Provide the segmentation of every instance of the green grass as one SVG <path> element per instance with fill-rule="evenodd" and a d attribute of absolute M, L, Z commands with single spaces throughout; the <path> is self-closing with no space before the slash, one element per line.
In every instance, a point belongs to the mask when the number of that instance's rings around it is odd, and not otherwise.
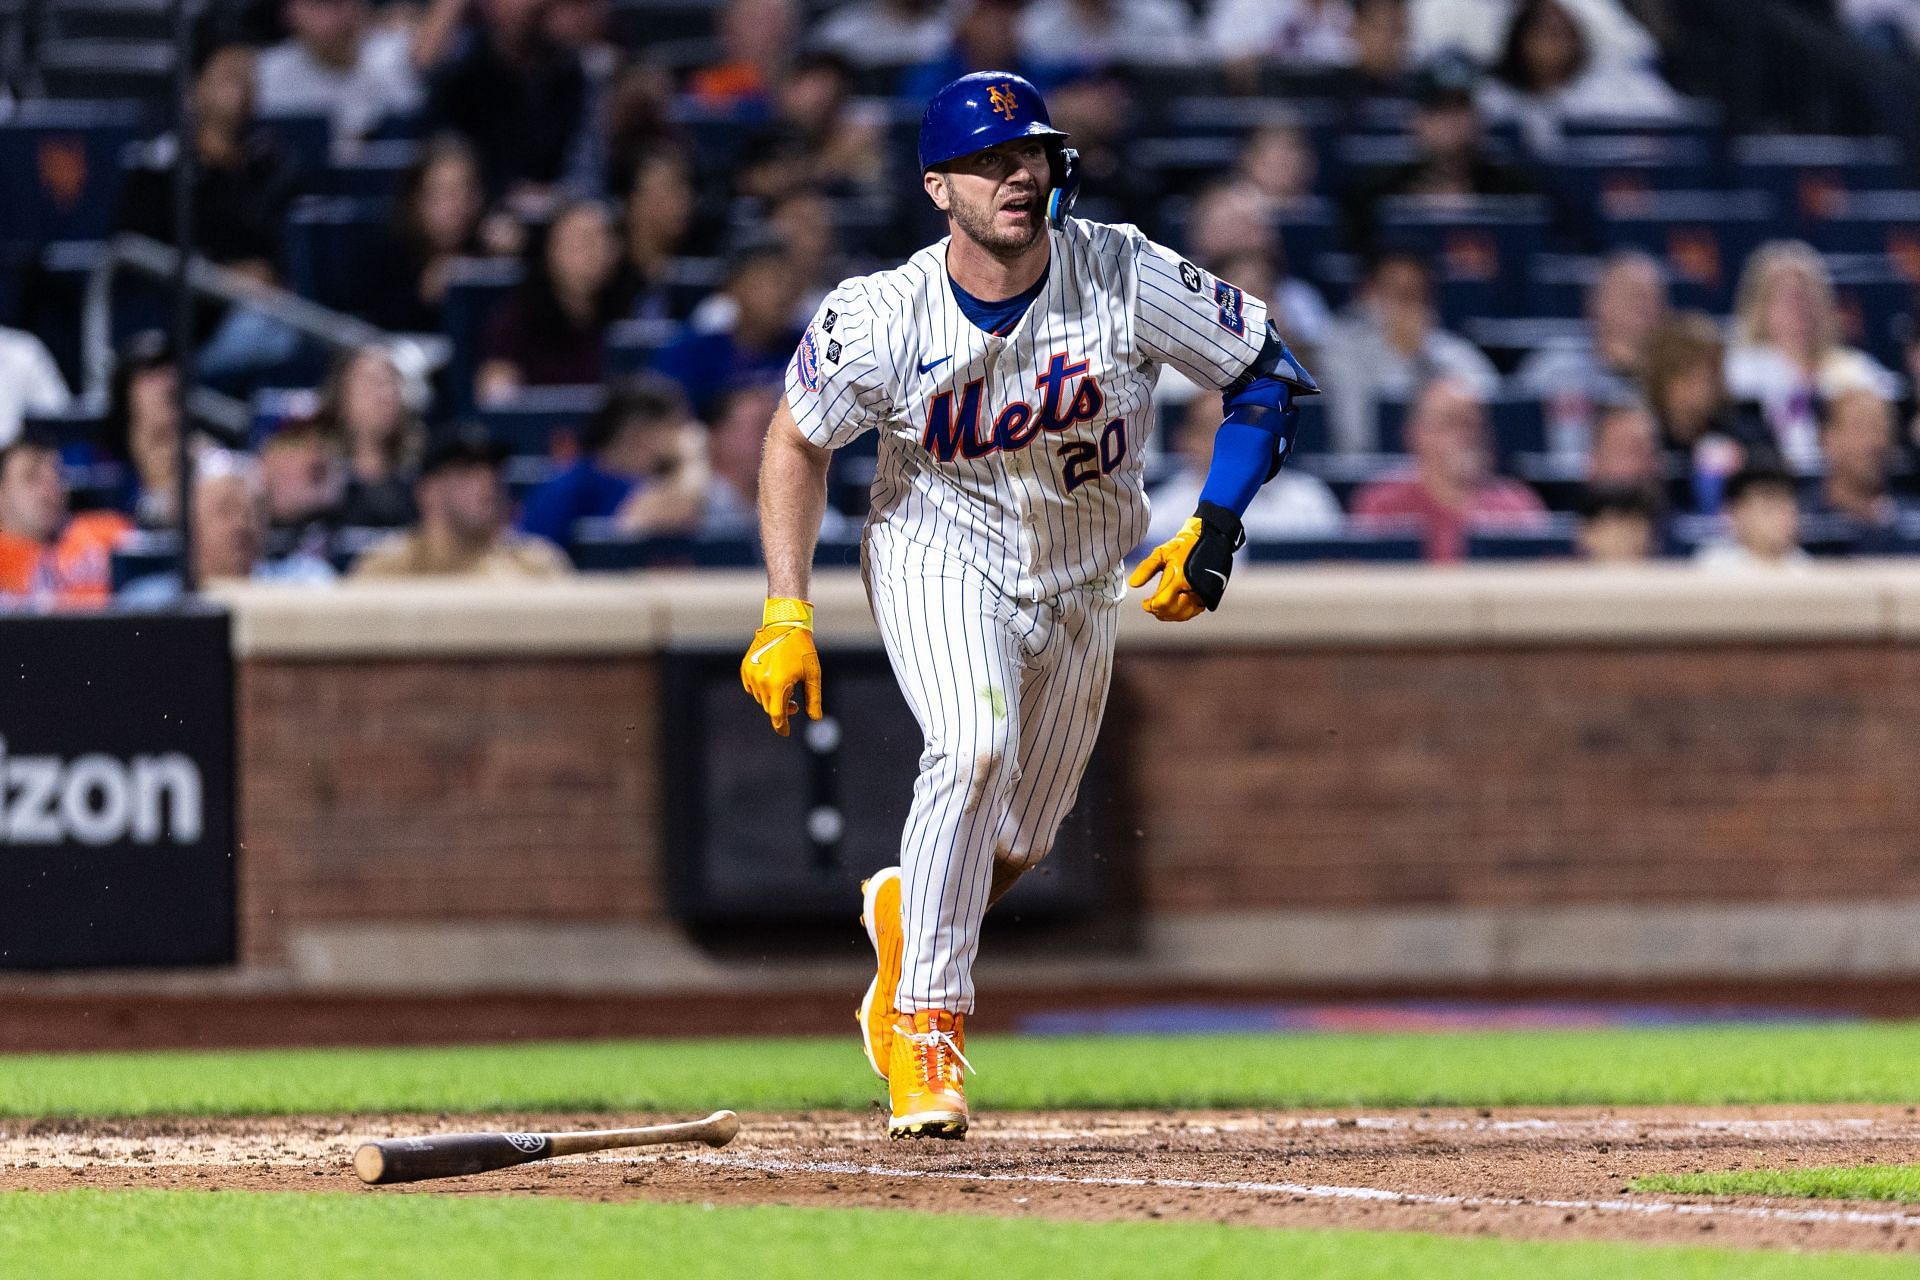
<path fill-rule="evenodd" d="M 1792 1255 L 1586 1243 L 1533 1243 L 1406 1234 L 1264 1230 L 1177 1223 L 1086 1224 L 869 1211 L 649 1204 L 598 1205 L 567 1201 L 391 1195 L 74 1192 L 0 1194 L 0 1276 L 55 1280 L 281 1279 L 352 1280 L 393 1276 L 456 1276 L 469 1280 L 546 1275 L 593 1280 L 637 1277 L 748 1276 L 761 1280 L 924 1275 L 946 1279 L 1057 1280 L 1061 1277 L 1337 1277 L 1348 1280 L 1524 1275 L 1530 1280 L 1765 1280 L 1920 1276 L 1920 1263 L 1868 1255 Z"/>
<path fill-rule="evenodd" d="M 1920 1164 L 1840 1166 L 1785 1170 L 1739 1170 L 1681 1174 L 1648 1175 L 1633 1182 L 1634 1190 L 1707 1195 L 1741 1195 L 1891 1201 L 1908 1204 L 1920 1203 Z"/>
<path fill-rule="evenodd" d="M 1034 1038 L 981 1035 L 968 1049 L 978 1071 L 971 1094 L 982 1108 L 1495 1105 L 1920 1101 L 1920 1022 L 1460 1034 Z M 883 1093 L 849 1038 L 608 1042 L 419 1049 L 0 1056 L 0 1115 L 272 1114 L 305 1112 L 659 1110 L 861 1108 Z"/>

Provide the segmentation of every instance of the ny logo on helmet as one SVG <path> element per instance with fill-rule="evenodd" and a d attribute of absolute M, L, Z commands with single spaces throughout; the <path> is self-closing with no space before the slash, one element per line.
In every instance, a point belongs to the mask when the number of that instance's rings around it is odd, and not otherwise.
<path fill-rule="evenodd" d="M 1003 115 L 1010 122 L 1016 118 L 1018 108 L 1011 84 L 1003 83 L 989 88 L 990 104 L 991 109 Z"/>

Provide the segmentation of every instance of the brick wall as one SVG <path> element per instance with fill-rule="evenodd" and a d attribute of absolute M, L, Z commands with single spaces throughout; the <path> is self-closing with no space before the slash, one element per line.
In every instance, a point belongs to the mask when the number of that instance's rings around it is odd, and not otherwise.
<path fill-rule="evenodd" d="M 1877 642 L 1751 646 L 1124 652 L 1115 699 L 1148 908 L 1172 911 L 1328 906 L 1733 901 L 1920 895 L 1920 650 Z M 657 751 L 652 660 L 621 656 L 589 659 L 245 660 L 240 681 L 243 953 L 252 962 L 277 960 L 289 922 L 439 918 L 574 921 L 657 918 Z"/>
<path fill-rule="evenodd" d="M 1892 646 L 1800 646 L 1132 655 L 1124 675 L 1146 717 L 1138 729 L 1147 900 L 1170 910 L 1442 904 L 1495 906 L 1589 902 L 1751 901 L 1920 895 L 1920 792 L 1913 773 L 1920 746 L 1920 651 Z"/>
<path fill-rule="evenodd" d="M 242 955 L 248 963 L 279 960 L 289 922 L 439 918 L 563 921 L 643 918 L 659 913 L 656 826 L 659 812 L 654 667 L 642 659 L 544 659 L 534 660 L 243 661 L 239 678 Z"/>

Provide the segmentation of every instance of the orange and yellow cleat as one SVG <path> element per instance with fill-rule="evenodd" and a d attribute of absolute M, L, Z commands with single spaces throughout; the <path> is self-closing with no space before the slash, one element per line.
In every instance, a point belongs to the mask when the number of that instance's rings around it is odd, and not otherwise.
<path fill-rule="evenodd" d="M 887 867 L 862 883 L 863 903 L 861 919 L 877 956 L 877 974 L 856 1011 L 867 1059 L 880 1079 L 888 1079 L 893 1024 L 897 1014 L 895 1003 L 901 972 L 903 942 L 900 907 L 902 876 L 900 867 Z"/>
<path fill-rule="evenodd" d="M 916 1137 L 965 1138 L 969 1120 L 962 1073 L 973 1071 L 964 1054 L 964 1015 L 935 1010 L 899 1014 L 893 1029 L 889 1075 L 891 1113 L 888 1130 L 889 1138 Z"/>

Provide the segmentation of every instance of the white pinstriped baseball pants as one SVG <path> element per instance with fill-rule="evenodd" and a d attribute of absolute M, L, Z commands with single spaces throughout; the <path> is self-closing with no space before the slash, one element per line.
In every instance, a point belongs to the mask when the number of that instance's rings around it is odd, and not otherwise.
<path fill-rule="evenodd" d="M 897 1008 L 973 1012 L 972 972 L 996 860 L 1028 866 L 1045 855 L 1073 802 L 1102 719 L 1111 675 L 1119 602 L 1098 587 L 1077 588 L 1040 603 L 1015 602 L 994 588 L 978 571 L 952 560 L 912 556 L 910 564 L 890 564 L 870 547 L 866 568 L 868 594 L 892 668 L 923 733 L 924 747 L 902 842 L 904 953 Z"/>

